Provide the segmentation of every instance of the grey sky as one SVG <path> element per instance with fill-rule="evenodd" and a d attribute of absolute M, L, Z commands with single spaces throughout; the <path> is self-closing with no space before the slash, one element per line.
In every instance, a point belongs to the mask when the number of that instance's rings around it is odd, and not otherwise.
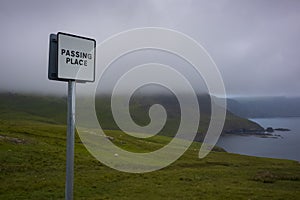
<path fill-rule="evenodd" d="M 155 26 L 173 29 L 187 34 L 204 46 L 216 63 L 222 74 L 228 95 L 300 95 L 300 89 L 300 22 L 300 0 L 256 0 L 221 0 L 217 1 L 159 0 L 140 1 L 136 0 L 102 1 L 25 1 L 3 0 L 0 3 L 0 25 L 1 29 L 0 64 L 1 69 L 0 80 L 0 90 L 17 92 L 21 91 L 45 93 L 66 93 L 66 83 L 62 82 L 48 81 L 47 76 L 48 50 L 48 34 L 62 31 L 95 38 L 99 43 L 114 34 L 127 29 L 150 26 Z"/>

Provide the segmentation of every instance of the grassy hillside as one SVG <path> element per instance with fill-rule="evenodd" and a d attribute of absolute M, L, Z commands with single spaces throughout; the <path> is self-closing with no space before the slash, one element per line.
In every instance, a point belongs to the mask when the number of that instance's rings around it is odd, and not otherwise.
<path fill-rule="evenodd" d="M 195 142 L 181 158 L 166 168 L 158 171 L 144 174 L 131 174 L 119 172 L 105 166 L 91 156 L 76 135 L 75 154 L 75 172 L 74 193 L 75 199 L 298 199 L 300 195 L 300 167 L 298 162 L 285 160 L 252 157 L 226 153 L 217 148 L 205 158 L 200 160 L 197 156 L 200 147 L 200 143 Z M 7 99 L 0 97 L 0 199 L 64 199 L 66 126 L 64 122 L 65 108 L 65 100 L 58 98 L 24 97 L 20 99 L 8 95 Z M 117 130 L 108 130 L 105 134 L 114 137 L 113 143 L 125 149 L 137 152 L 158 149 L 168 142 L 170 138 L 162 136 L 146 139 L 138 139 L 134 140 L 130 137 L 126 137 Z M 35 107 L 40 109 L 31 109 Z"/>
<path fill-rule="evenodd" d="M 61 97 L 37 96 L 6 93 L 0 93 L 0 119 L 13 120 L 18 120 L 18 119 L 22 120 L 26 119 L 44 122 L 66 124 L 66 111 L 67 113 L 66 99 Z"/>
<path fill-rule="evenodd" d="M 180 107 L 178 102 L 175 96 L 169 95 L 150 95 L 136 96 L 138 95 L 132 97 L 130 104 L 130 112 L 133 119 L 137 124 L 142 125 L 147 125 L 150 121 L 148 114 L 149 108 L 154 104 L 161 104 L 166 110 L 168 114 L 168 118 L 166 124 L 159 134 L 161 135 L 172 136 L 177 130 L 180 123 Z M 98 114 L 98 118 L 101 124 L 104 128 L 118 130 L 118 128 L 114 121 L 111 111 L 110 104 L 110 97 L 98 97 L 96 100 L 96 107 Z M 210 107 L 211 101 L 209 95 L 199 95 L 198 98 L 201 116 L 198 132 L 198 139 L 201 139 L 206 132 L 210 121 L 211 113 Z M 246 129 L 252 129 L 259 130 L 263 128 L 256 123 L 248 120 L 237 116 L 228 111 L 227 110 L 227 114 L 224 126 L 224 131 L 228 130 L 245 128 Z"/>
<path fill-rule="evenodd" d="M 119 172 L 104 166 L 90 155 L 77 137 L 75 148 L 75 180 L 74 191 L 75 199 L 297 199 L 300 194 L 300 170 L 298 162 L 293 161 L 270 159 L 236 155 L 223 152 L 212 152 L 204 159 L 197 159 L 200 143 L 194 143 L 181 158 L 167 168 L 154 172 L 143 174 L 131 174 Z M 66 129 L 65 125 L 46 123 L 39 120 L 6 120 L 0 119 L 0 126 L 0 192 L 0 199 L 64 199 L 65 166 L 65 136 Z M 161 147 L 169 139 L 161 135 L 154 140 L 150 139 L 146 142 L 142 140 L 132 140 L 125 137 L 120 137 L 119 131 L 107 131 L 107 134 L 114 137 L 114 142 L 121 147 L 132 151 L 149 150 Z"/>
<path fill-rule="evenodd" d="M 28 118 L 52 123 L 65 124 L 66 122 L 66 98 L 60 97 L 34 96 L 5 93 L 0 94 L 0 119 L 21 119 Z M 167 111 L 168 115 L 168 119 L 166 124 L 160 134 L 170 136 L 174 133 L 176 133 L 180 119 L 180 108 L 177 99 L 173 96 L 150 96 L 152 97 L 146 96 L 134 96 L 130 103 L 130 107 L 131 115 L 137 124 L 144 125 L 148 124 L 150 120 L 148 113 L 150 106 L 156 103 L 163 105 Z M 102 127 L 105 129 L 110 129 L 117 130 L 119 129 L 112 116 L 110 105 L 110 98 L 101 96 L 96 98 L 96 107 L 98 118 Z M 238 117 L 227 111 L 227 116 L 225 121 L 224 130 L 244 128 L 249 129 L 260 129 L 261 127 L 257 124 L 246 119 Z M 198 132 L 202 134 L 206 132 L 210 119 L 210 99 L 208 95 L 200 95 L 198 99 L 201 112 L 201 119 Z"/>

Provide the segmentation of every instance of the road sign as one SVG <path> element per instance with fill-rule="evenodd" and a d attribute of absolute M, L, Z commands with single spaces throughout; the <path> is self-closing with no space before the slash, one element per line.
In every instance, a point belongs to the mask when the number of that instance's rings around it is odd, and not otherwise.
<path fill-rule="evenodd" d="M 66 176 L 65 199 L 68 200 L 73 200 L 73 189 L 74 167 L 74 151 L 75 129 L 75 100 L 76 82 L 94 82 L 95 78 L 95 53 L 96 41 L 93 39 L 60 32 L 57 34 L 50 34 L 49 52 L 48 73 L 48 77 L 50 80 L 63 81 L 68 81 L 68 99 L 67 128 L 67 144 L 66 167 Z"/>
<path fill-rule="evenodd" d="M 48 78 L 52 80 L 65 81 L 71 80 L 75 80 L 85 82 L 93 82 L 95 78 L 95 53 L 96 41 L 93 39 L 66 33 L 59 32 L 57 35 L 53 34 L 50 35 L 49 63 Z"/>

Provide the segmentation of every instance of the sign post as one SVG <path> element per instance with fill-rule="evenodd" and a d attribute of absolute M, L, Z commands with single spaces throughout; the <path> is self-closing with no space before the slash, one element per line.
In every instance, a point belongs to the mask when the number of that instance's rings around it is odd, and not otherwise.
<path fill-rule="evenodd" d="M 76 81 L 80 83 L 90 82 L 94 82 L 95 76 L 95 53 L 96 41 L 93 39 L 60 32 L 57 34 L 50 34 L 49 51 L 48 77 L 50 80 L 61 81 L 68 81 L 68 93 L 67 102 L 68 106 L 67 121 L 67 141 L 66 164 L 66 173 L 65 196 L 66 200 L 73 200 L 74 159 L 74 151 L 75 129 L 75 103 Z"/>
<path fill-rule="evenodd" d="M 75 98 L 76 82 L 72 80 L 68 80 L 68 97 L 67 101 L 68 105 L 67 122 L 67 142 L 66 163 L 66 183 L 65 190 L 66 200 L 73 199 L 73 187 L 74 167 L 74 154 L 75 126 Z"/>

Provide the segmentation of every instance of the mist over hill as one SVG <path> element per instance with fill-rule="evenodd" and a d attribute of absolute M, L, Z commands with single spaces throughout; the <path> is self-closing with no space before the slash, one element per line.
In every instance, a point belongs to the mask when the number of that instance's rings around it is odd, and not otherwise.
<path fill-rule="evenodd" d="M 0 96 L 0 119 L 6 120 L 13 119 L 18 119 L 25 120 L 27 119 L 50 123 L 62 124 L 66 124 L 67 104 L 66 97 L 43 96 L 22 94 L 2 93 Z M 149 113 L 149 108 L 154 104 L 161 104 L 166 110 L 168 117 L 165 125 L 158 135 L 174 136 L 176 134 L 180 121 L 180 106 L 178 100 L 174 95 L 150 94 L 136 94 L 131 97 L 129 109 L 132 119 L 139 125 L 143 126 L 150 123 Z M 104 96 L 97 96 L 95 100 L 96 104 L 96 111 L 99 122 L 103 129 L 116 130 L 120 130 L 115 121 L 112 114 L 110 100 L 110 96 Z M 210 121 L 211 113 L 210 105 L 211 101 L 211 97 L 205 93 L 197 96 L 199 104 L 201 116 L 196 140 L 201 141 L 205 135 Z M 261 130 L 263 128 L 254 122 L 237 116 L 228 111 L 223 131 L 238 129 L 242 128 L 247 129 Z"/>

